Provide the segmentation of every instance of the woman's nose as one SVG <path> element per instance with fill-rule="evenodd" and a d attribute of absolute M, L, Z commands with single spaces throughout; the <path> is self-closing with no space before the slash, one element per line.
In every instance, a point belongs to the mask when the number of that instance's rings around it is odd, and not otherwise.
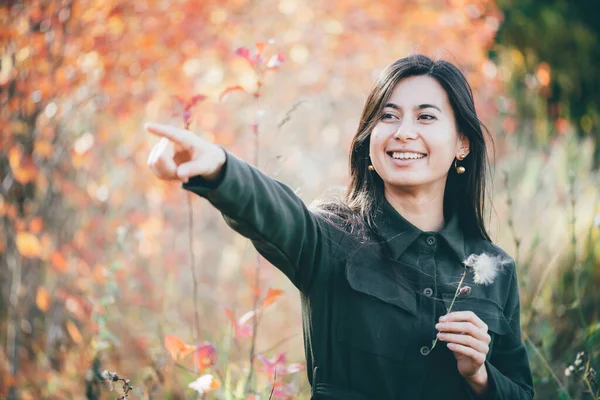
<path fill-rule="evenodd" d="M 417 134 L 416 135 L 416 130 L 412 124 L 408 123 L 404 124 L 401 124 L 398 128 L 393 137 L 402 140 L 412 139 L 416 138 Z"/>

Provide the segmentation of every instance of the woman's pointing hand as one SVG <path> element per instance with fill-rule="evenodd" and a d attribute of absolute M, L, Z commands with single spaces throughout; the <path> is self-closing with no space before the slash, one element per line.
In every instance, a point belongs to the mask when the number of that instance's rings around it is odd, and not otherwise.
<path fill-rule="evenodd" d="M 219 176 L 226 159 L 225 151 L 220 147 L 202 139 L 193 132 L 167 125 L 152 123 L 147 123 L 143 126 L 147 131 L 161 137 L 160 141 L 153 147 L 148 157 L 147 164 L 151 171 L 159 178 L 163 180 L 178 180 L 186 182 L 193 176 L 200 176 L 207 180 L 215 180 Z"/>

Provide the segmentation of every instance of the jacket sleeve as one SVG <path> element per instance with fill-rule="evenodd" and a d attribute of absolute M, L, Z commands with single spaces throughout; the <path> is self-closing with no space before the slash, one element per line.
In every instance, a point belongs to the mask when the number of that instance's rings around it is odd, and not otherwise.
<path fill-rule="evenodd" d="M 342 232 L 332 221 L 329 216 L 309 210 L 302 200 L 286 185 L 268 176 L 225 150 L 226 159 L 220 179 L 215 182 L 209 182 L 199 176 L 193 177 L 186 183 L 182 184 L 183 188 L 205 198 L 221 212 L 227 224 L 240 234 L 250 239 L 258 252 L 286 275 L 299 290 L 307 292 L 327 264 L 326 260 L 333 256 L 342 237 Z"/>
<path fill-rule="evenodd" d="M 496 335 L 490 360 L 486 360 L 485 364 L 488 375 L 488 387 L 487 394 L 483 397 L 477 397 L 473 391 L 468 387 L 470 399 L 503 400 L 532 400 L 534 396 L 534 386 L 526 347 L 521 338 L 520 313 L 520 302 L 516 269 L 513 264 L 509 292 L 505 309 L 505 314 L 508 319 L 512 330 L 512 335 Z"/>

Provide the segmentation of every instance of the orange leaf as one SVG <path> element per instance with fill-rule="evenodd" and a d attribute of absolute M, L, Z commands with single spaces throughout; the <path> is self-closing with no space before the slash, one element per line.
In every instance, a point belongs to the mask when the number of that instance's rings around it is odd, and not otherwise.
<path fill-rule="evenodd" d="M 180 354 L 182 358 L 189 354 L 195 350 L 195 346 L 191 346 L 184 343 L 178 338 L 172 335 L 165 335 L 165 347 L 175 361 L 177 361 Z"/>
<path fill-rule="evenodd" d="M 221 386 L 220 381 L 217 379 L 213 379 L 211 382 L 209 389 L 204 392 L 206 392 L 215 390 L 220 388 Z"/>
<path fill-rule="evenodd" d="M 16 236 L 16 242 L 17 248 L 20 254 L 24 257 L 30 258 L 34 258 L 39 256 L 41 251 L 41 246 L 38 238 L 34 235 L 28 232 L 19 232 Z"/>
<path fill-rule="evenodd" d="M 53 146 L 48 140 L 37 140 L 34 145 L 34 152 L 39 155 L 45 158 L 47 158 L 51 156 L 53 152 L 54 151 Z"/>
<path fill-rule="evenodd" d="M 73 341 L 77 344 L 81 344 L 83 342 L 83 338 L 78 328 L 72 321 L 68 320 L 66 323 L 66 328 Z"/>
<path fill-rule="evenodd" d="M 256 42 L 255 45 L 256 53 L 256 57 L 258 58 L 262 57 L 266 49 L 268 48 L 269 44 L 266 42 Z"/>
<path fill-rule="evenodd" d="M 232 86 L 227 88 L 221 93 L 219 97 L 219 101 L 220 101 L 229 93 L 236 91 L 241 91 L 246 92 L 246 91 L 242 86 L 238 85 L 234 86 Z"/>
<path fill-rule="evenodd" d="M 62 273 L 66 273 L 68 270 L 67 262 L 63 255 L 60 252 L 56 251 L 52 254 L 51 259 L 52 267 L 58 272 Z"/>
<path fill-rule="evenodd" d="M 257 297 L 259 297 L 261 296 L 260 291 L 253 283 L 248 282 L 248 284 L 253 292 Z"/>
<path fill-rule="evenodd" d="M 34 217 L 30 222 L 30 228 L 31 232 L 36 233 L 40 233 L 43 227 L 43 221 L 41 217 Z"/>
<path fill-rule="evenodd" d="M 22 154 L 19 148 L 15 146 L 12 146 L 8 153 L 8 159 L 10 167 L 14 170 L 15 169 L 19 168 L 21 161 Z"/>
<path fill-rule="evenodd" d="M 7 388 L 13 385 L 16 385 L 17 381 L 14 375 L 8 374 L 8 373 L 2 378 L 4 385 L 4 387 Z"/>
<path fill-rule="evenodd" d="M 267 294 L 264 300 L 263 301 L 263 307 L 266 307 L 270 305 L 276 301 L 283 293 L 283 291 L 279 289 L 269 289 Z"/>
<path fill-rule="evenodd" d="M 50 307 L 50 295 L 47 289 L 43 287 L 39 287 L 37 292 L 36 299 L 36 304 L 39 309 L 44 312 L 48 311 Z"/>

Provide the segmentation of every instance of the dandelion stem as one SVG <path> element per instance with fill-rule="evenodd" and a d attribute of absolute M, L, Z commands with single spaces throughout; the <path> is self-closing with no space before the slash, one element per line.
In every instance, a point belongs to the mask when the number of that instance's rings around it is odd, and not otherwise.
<path fill-rule="evenodd" d="M 461 288 L 463 282 L 466 276 L 467 269 L 465 268 L 460 281 L 458 285 L 453 299 L 449 307 L 446 315 L 450 313 Z M 430 354 L 432 349 L 436 346 L 438 339 L 437 334 L 436 337 L 428 354 Z"/>

